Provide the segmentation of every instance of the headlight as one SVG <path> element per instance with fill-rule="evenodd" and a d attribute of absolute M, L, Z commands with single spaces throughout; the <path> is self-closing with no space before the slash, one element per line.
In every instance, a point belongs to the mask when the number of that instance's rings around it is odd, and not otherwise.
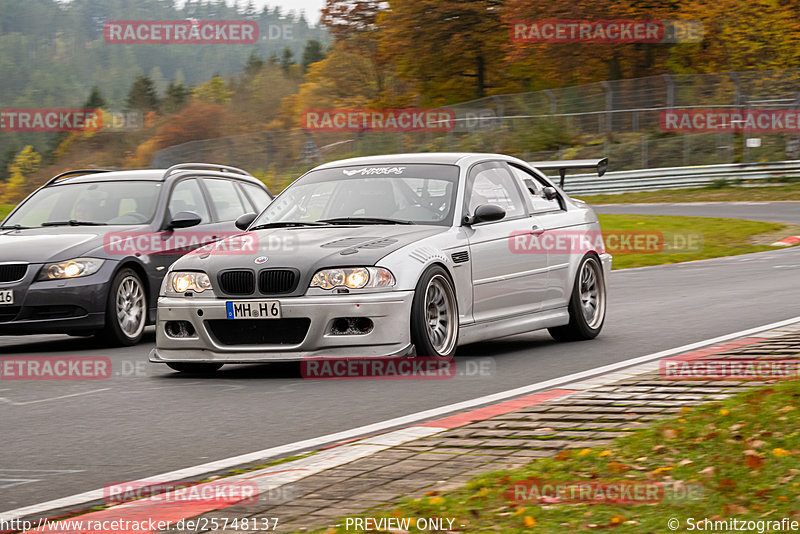
<path fill-rule="evenodd" d="M 201 293 L 207 290 L 212 290 L 212 285 L 210 279 L 206 273 L 198 272 L 185 272 L 177 271 L 169 274 L 166 287 L 167 292 L 182 294 L 188 292 Z"/>
<path fill-rule="evenodd" d="M 352 289 L 393 287 L 395 284 L 395 280 L 391 272 L 384 268 L 372 267 L 357 267 L 353 268 L 324 269 L 317 272 L 312 279 L 309 287 L 317 287 L 328 290 L 338 287 L 346 287 Z"/>
<path fill-rule="evenodd" d="M 97 272 L 101 268 L 105 261 L 101 259 L 87 258 L 78 258 L 62 262 L 45 264 L 39 274 L 38 280 L 52 280 L 69 279 L 91 275 Z"/>

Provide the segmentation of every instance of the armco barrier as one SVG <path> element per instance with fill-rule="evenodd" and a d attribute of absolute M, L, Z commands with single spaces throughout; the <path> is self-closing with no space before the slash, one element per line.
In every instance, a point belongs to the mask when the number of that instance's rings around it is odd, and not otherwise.
<path fill-rule="evenodd" d="M 707 186 L 718 180 L 737 181 L 754 181 L 772 179 L 779 180 L 788 178 L 800 180 L 800 160 L 760 163 L 708 165 L 702 166 L 661 168 L 608 172 L 601 178 L 594 174 L 582 174 L 566 175 L 565 190 L 572 195 L 614 193 L 697 187 Z M 609 163 L 613 168 L 613 160 Z"/>

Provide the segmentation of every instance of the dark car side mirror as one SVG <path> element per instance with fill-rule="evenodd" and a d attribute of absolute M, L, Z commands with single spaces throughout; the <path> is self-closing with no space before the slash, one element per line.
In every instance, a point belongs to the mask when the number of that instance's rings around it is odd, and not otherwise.
<path fill-rule="evenodd" d="M 191 212 L 178 212 L 171 220 L 168 225 L 168 229 L 176 229 L 187 228 L 199 225 L 202 221 L 201 217 L 195 213 Z"/>
<path fill-rule="evenodd" d="M 257 213 L 248 213 L 242 215 L 236 219 L 235 224 L 236 227 L 244 232 L 250 226 L 257 216 Z"/>
<path fill-rule="evenodd" d="M 554 200 L 558 198 L 558 194 L 556 189 L 554 187 L 548 186 L 543 189 L 543 196 L 548 200 Z"/>
<path fill-rule="evenodd" d="M 503 219 L 506 215 L 506 211 L 500 206 L 492 204 L 483 204 L 476 207 L 474 215 L 472 216 L 466 216 L 463 222 L 467 225 L 470 225 L 485 222 L 490 222 Z"/>

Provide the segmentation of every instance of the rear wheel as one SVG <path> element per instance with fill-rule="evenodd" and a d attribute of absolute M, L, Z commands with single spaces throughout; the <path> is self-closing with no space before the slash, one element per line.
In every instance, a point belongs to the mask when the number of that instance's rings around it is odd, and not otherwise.
<path fill-rule="evenodd" d="M 416 287 L 411 312 L 411 340 L 414 345 L 418 356 L 441 357 L 450 357 L 455 353 L 458 336 L 458 308 L 452 283 L 447 272 L 441 266 L 432 266 L 424 272 Z"/>
<path fill-rule="evenodd" d="M 176 362 L 166 364 L 174 370 L 182 373 L 191 374 L 211 374 L 220 369 L 224 364 L 208 363 L 195 363 Z"/>
<path fill-rule="evenodd" d="M 568 308 L 570 321 L 567 325 L 548 329 L 552 337 L 558 341 L 573 341 L 594 339 L 600 332 L 604 323 L 606 306 L 606 286 L 599 258 L 593 255 L 588 255 L 583 258 L 579 266 Z"/>
<path fill-rule="evenodd" d="M 106 306 L 106 315 L 105 328 L 100 335 L 105 341 L 113 345 L 131 346 L 140 342 L 142 338 L 147 319 L 147 298 L 143 282 L 137 273 L 131 269 L 126 268 L 119 271 L 115 276 L 111 284 Z"/>

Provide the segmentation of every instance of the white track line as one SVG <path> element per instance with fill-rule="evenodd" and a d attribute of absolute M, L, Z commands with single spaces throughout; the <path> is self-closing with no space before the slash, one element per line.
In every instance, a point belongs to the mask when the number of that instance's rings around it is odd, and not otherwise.
<path fill-rule="evenodd" d="M 423 411 L 352 429 L 203 464 L 142 479 L 136 482 L 141 484 L 184 480 L 274 457 L 291 455 L 340 441 L 344 441 L 439 417 L 448 414 L 556 387 L 655 360 L 686 352 L 800 322 L 800 316 L 790 319 L 740 331 L 592 369 L 477 398 Z M 68 507 L 73 507 L 104 499 L 103 488 L 22 508 L 0 513 L 0 521 L 9 521 Z"/>

